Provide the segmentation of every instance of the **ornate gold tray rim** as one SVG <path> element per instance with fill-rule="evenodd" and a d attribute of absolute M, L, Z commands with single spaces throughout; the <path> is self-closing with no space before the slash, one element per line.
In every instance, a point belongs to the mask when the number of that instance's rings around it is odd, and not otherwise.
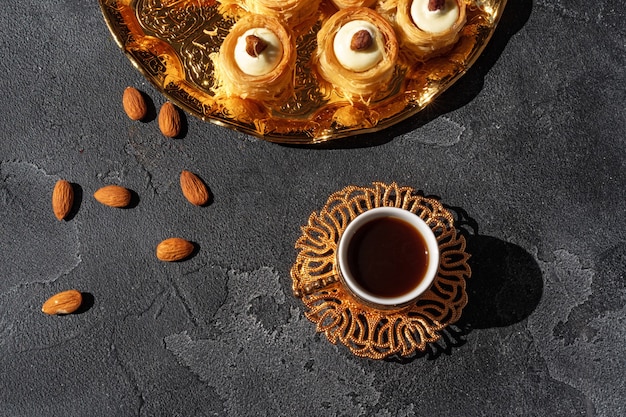
<path fill-rule="evenodd" d="M 487 13 L 490 18 L 490 29 L 479 45 L 475 47 L 467 58 L 464 68 L 438 84 L 436 89 L 418 100 L 409 100 L 403 110 L 384 119 L 370 127 L 349 128 L 327 132 L 313 136 L 305 131 L 276 134 L 272 132 L 261 133 L 252 125 L 232 119 L 224 120 L 211 115 L 206 115 L 189 105 L 187 101 L 170 90 L 147 71 L 139 60 L 125 46 L 115 28 L 116 23 L 106 11 L 107 3 L 113 2 L 117 3 L 136 4 L 137 0 L 98 0 L 104 20 L 115 42 L 129 60 L 135 69 L 169 100 L 190 114 L 206 122 L 254 136 L 271 142 L 287 144 L 315 144 L 325 142 L 330 140 L 377 132 L 397 124 L 415 115 L 448 89 L 460 78 L 465 74 L 483 52 L 494 33 L 508 0 L 473 0 L 477 7 L 491 10 Z"/>

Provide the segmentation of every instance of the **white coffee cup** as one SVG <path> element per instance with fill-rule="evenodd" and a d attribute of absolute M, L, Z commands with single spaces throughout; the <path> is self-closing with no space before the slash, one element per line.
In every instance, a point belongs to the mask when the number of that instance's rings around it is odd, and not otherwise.
<path fill-rule="evenodd" d="M 362 213 L 349 223 L 339 241 L 337 251 L 337 259 L 341 280 L 353 295 L 367 304 L 383 308 L 402 307 L 416 301 L 433 283 L 439 267 L 439 247 L 435 236 L 430 226 L 416 214 L 400 208 L 390 207 L 381 207 L 368 210 Z M 408 273 L 406 277 L 401 277 L 396 273 L 383 273 L 379 271 L 383 265 L 391 265 L 390 271 L 406 270 L 415 272 Z M 397 235 L 407 237 L 406 242 L 402 242 L 391 235 L 392 229 L 403 230 L 408 234 Z M 367 289 L 363 276 L 369 274 L 369 283 L 383 290 Z M 377 248 L 377 237 L 384 237 L 388 245 Z M 399 293 L 397 291 L 390 295 L 387 290 L 394 290 L 405 285 L 410 286 Z M 366 240 L 369 242 L 363 253 L 357 253 Z M 354 257 L 361 257 L 358 266 Z M 375 272 L 359 271 L 370 268 Z M 393 250 L 398 246 L 399 251 Z M 418 268 L 412 268 L 416 264 Z"/>

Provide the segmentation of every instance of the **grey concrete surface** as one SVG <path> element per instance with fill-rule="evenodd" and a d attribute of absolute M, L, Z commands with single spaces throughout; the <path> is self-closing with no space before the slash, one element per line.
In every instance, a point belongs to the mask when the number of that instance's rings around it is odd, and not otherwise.
<path fill-rule="evenodd" d="M 625 230 L 626 144 L 626 17 L 621 0 L 510 1 L 497 32 L 480 60 L 457 84 L 420 115 L 383 132 L 316 147 L 277 146 L 188 116 L 185 137 L 173 140 L 162 137 L 155 122 L 132 123 L 121 110 L 122 89 L 131 84 L 146 93 L 157 107 L 165 100 L 132 66 L 109 34 L 96 0 L 23 1 L 4 5 L 0 23 L 0 416 L 615 416 L 626 415 L 626 234 Z M 329 194 L 350 184 L 367 185 L 373 181 L 396 182 L 436 196 L 465 215 L 474 274 L 468 285 L 470 300 L 462 318 L 441 343 L 407 360 L 372 361 L 355 357 L 346 348 L 330 344 L 303 315 L 303 304 L 292 296 L 289 271 L 297 253 L 293 245 L 310 213 L 321 208 Z M 40 313 L 41 303 L 53 293 L 75 287 L 87 295 L 82 313 L 53 318 Z M 214 196 L 210 206 L 199 208 L 184 202 L 177 184 L 181 168 L 202 174 Z M 165 265 L 154 257 L 155 244 L 169 236 L 183 236 L 197 243 L 199 252 L 186 262 Z M 51 188 L 59 177 L 72 181 L 78 193 L 76 210 L 68 221 L 58 223 L 50 209 Z M 127 186 L 137 194 L 135 207 L 119 211 L 98 204 L 91 194 L 109 182 Z"/>

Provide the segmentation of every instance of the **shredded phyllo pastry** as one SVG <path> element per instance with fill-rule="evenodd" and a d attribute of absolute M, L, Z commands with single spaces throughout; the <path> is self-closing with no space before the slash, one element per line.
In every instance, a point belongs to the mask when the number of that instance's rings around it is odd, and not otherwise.
<path fill-rule="evenodd" d="M 397 87 L 393 82 L 396 71 L 434 56 L 444 54 L 459 40 L 460 32 L 466 22 L 466 0 L 332 0 L 328 2 L 293 0 L 219 0 L 219 11 L 237 21 L 222 43 L 219 53 L 213 55 L 216 99 L 221 100 L 234 98 L 258 100 L 271 107 L 281 105 L 294 96 L 295 81 L 294 68 L 297 52 L 294 39 L 310 30 L 319 18 L 321 26 L 317 32 L 317 48 L 310 58 L 310 64 L 323 95 L 330 99 L 332 94 L 353 104 L 358 102 L 368 105 L 374 100 L 382 99 Z M 246 70 L 245 66 L 256 59 L 258 44 L 263 49 L 268 41 L 259 38 L 259 43 L 248 40 L 248 50 L 253 59 L 242 58 L 236 44 L 245 36 L 260 30 L 271 31 L 282 45 L 282 61 L 271 71 L 261 74 Z M 234 114 L 235 119 L 243 119 Z"/>
<path fill-rule="evenodd" d="M 383 0 L 378 3 L 377 10 L 391 22 L 396 30 L 403 53 L 409 60 L 421 59 L 445 53 L 459 40 L 460 32 L 466 21 L 466 0 Z M 457 17 L 450 21 L 449 16 Z"/>
<path fill-rule="evenodd" d="M 341 9 L 325 21 L 317 34 L 317 49 L 312 58 L 313 66 L 320 79 L 322 85 L 326 83 L 328 88 L 334 89 L 349 100 L 368 102 L 375 93 L 387 90 L 389 83 L 393 76 L 398 54 L 398 44 L 394 30 L 389 22 L 372 9 L 361 7 Z M 374 34 L 367 30 L 371 39 L 371 45 L 365 47 L 364 50 L 377 49 L 380 53 L 380 59 L 376 64 L 365 70 L 355 70 L 347 67 L 340 57 L 335 53 L 335 42 L 356 43 L 352 49 L 359 49 L 360 39 L 351 38 L 347 39 L 336 39 L 343 26 L 355 21 L 367 22 L 376 29 Z"/>
<path fill-rule="evenodd" d="M 331 0 L 332 2 L 337 8 L 342 9 L 350 7 L 369 7 L 373 6 L 376 2 L 376 0 Z"/>
<path fill-rule="evenodd" d="M 219 52 L 211 55 L 215 64 L 214 74 L 216 82 L 214 89 L 217 100 L 236 97 L 261 101 L 267 104 L 283 102 L 293 96 L 294 74 L 294 69 L 296 58 L 296 49 L 294 35 L 277 18 L 261 15 L 251 14 L 243 17 L 235 23 L 221 45 Z M 262 71 L 255 67 L 254 61 L 263 58 L 263 54 L 274 54 L 271 58 L 277 61 L 269 65 L 269 70 Z M 248 62 L 242 63 L 238 57 L 241 53 L 250 55 Z M 272 38 L 277 41 L 279 45 L 272 45 Z M 250 68 L 245 67 L 249 64 Z"/>
<path fill-rule="evenodd" d="M 313 25 L 317 19 L 320 0 L 219 0 L 219 11 L 225 15 L 237 18 L 249 13 L 274 17 L 283 21 L 285 25 L 291 29 L 296 35 L 305 34 Z"/>

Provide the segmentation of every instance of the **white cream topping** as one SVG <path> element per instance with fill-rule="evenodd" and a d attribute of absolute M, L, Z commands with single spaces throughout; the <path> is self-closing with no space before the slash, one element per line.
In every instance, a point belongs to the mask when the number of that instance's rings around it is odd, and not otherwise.
<path fill-rule="evenodd" d="M 240 69 L 246 74 L 254 76 L 259 76 L 267 74 L 275 68 L 281 60 L 283 52 L 283 48 L 277 36 L 271 31 L 265 28 L 254 28 L 247 31 L 238 38 L 234 52 L 235 61 Z M 267 48 L 260 53 L 259 56 L 251 56 L 246 50 L 247 43 L 246 38 L 251 35 L 255 36 L 263 40 L 267 44 Z"/>
<path fill-rule="evenodd" d="M 333 43 L 334 52 L 340 64 L 347 69 L 357 72 L 365 71 L 373 67 L 381 61 L 383 57 L 380 40 L 381 34 L 377 27 L 368 21 L 360 20 L 356 20 L 347 23 L 339 29 L 335 36 Z M 372 44 L 369 48 L 362 50 L 352 50 L 351 45 L 352 39 L 355 34 L 362 30 L 368 31 L 372 38 Z"/>
<path fill-rule="evenodd" d="M 446 0 L 444 6 L 441 10 L 431 11 L 428 8 L 429 0 L 413 0 L 411 7 L 411 16 L 417 27 L 426 32 L 435 33 L 443 32 L 451 28 L 457 20 L 459 16 L 459 7 L 456 0 Z"/>

